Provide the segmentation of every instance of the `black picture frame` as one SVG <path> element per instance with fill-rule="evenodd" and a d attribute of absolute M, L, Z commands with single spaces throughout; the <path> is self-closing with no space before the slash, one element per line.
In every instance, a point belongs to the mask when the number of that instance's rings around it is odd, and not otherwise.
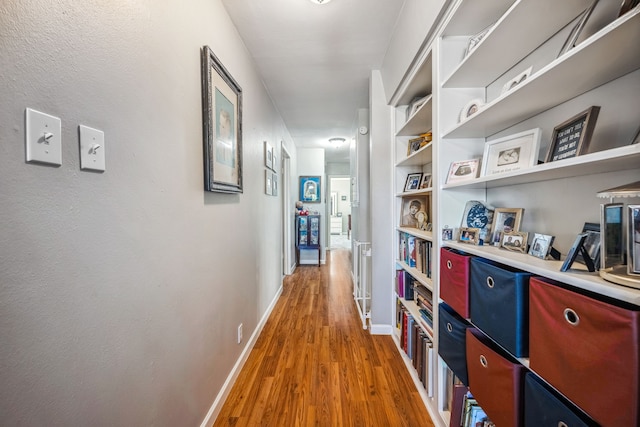
<path fill-rule="evenodd" d="M 554 128 L 551 141 L 546 158 L 546 162 L 561 160 L 578 156 L 586 153 L 595 127 L 600 108 L 599 106 L 593 106 L 572 117 Z"/>
<path fill-rule="evenodd" d="M 419 190 L 420 188 L 421 180 L 423 175 L 422 171 L 417 173 L 409 173 L 407 176 L 404 189 L 404 192 L 407 192 Z"/>
<path fill-rule="evenodd" d="M 243 193 L 242 152 L 242 90 L 240 86 L 208 46 L 203 46 L 201 50 L 201 65 L 203 129 L 204 175 L 204 187 L 206 191 L 226 193 Z"/>
<path fill-rule="evenodd" d="M 600 223 L 585 222 L 583 226 L 581 233 L 586 233 L 587 237 L 583 244 L 584 249 L 586 250 L 593 263 L 596 270 L 599 270 L 600 266 L 601 244 Z M 576 262 L 587 265 L 581 252 L 576 255 L 575 263 Z"/>
<path fill-rule="evenodd" d="M 582 252 L 584 243 L 587 238 L 588 234 L 586 233 L 580 233 L 576 238 L 573 244 L 568 253 L 566 258 L 561 267 L 560 271 L 565 272 L 570 269 L 572 265 L 576 259 L 577 255 Z"/>

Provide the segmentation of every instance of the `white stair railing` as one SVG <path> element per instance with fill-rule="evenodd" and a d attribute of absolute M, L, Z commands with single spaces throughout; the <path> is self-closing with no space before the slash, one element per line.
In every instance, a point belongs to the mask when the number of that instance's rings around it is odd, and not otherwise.
<path fill-rule="evenodd" d="M 356 303 L 362 323 L 363 329 L 367 329 L 367 322 L 370 317 L 371 295 L 371 282 L 370 277 L 371 267 L 370 263 L 371 253 L 371 242 L 362 242 L 354 240 L 353 257 L 353 265 L 352 278 L 354 286 L 354 299 Z"/>

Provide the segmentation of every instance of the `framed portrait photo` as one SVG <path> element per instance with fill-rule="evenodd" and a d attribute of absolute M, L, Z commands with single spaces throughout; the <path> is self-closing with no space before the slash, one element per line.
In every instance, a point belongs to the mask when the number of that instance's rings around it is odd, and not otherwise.
<path fill-rule="evenodd" d="M 301 176 L 299 179 L 299 200 L 305 203 L 321 203 L 321 176 Z"/>
<path fill-rule="evenodd" d="M 480 163 L 480 159 L 471 159 L 460 161 L 452 162 L 449 169 L 446 183 L 449 184 L 462 182 L 472 180 L 477 178 L 479 170 Z"/>
<path fill-rule="evenodd" d="M 572 117 L 554 128 L 550 146 L 546 158 L 546 162 L 549 162 L 578 156 L 587 152 L 591 138 L 599 112 L 600 107 L 596 106 L 592 106 L 586 110 Z"/>
<path fill-rule="evenodd" d="M 477 228 L 461 227 L 459 236 L 458 241 L 461 243 L 474 245 L 478 245 L 480 241 L 480 229 Z"/>
<path fill-rule="evenodd" d="M 541 133 L 540 128 L 536 128 L 491 141 L 485 143 L 481 173 L 481 176 L 488 176 L 530 168 L 537 164 Z"/>
<path fill-rule="evenodd" d="M 524 209 L 520 208 L 496 208 L 494 210 L 493 221 L 491 229 L 491 243 L 494 245 L 500 245 L 501 241 L 501 233 L 519 232 Z"/>
<path fill-rule="evenodd" d="M 411 173 L 407 175 L 407 178 L 405 183 L 404 192 L 414 191 L 419 189 L 420 187 L 421 179 L 423 175 L 420 171 L 419 173 Z"/>
<path fill-rule="evenodd" d="M 400 222 L 400 227 L 410 227 L 426 231 L 429 223 L 429 195 L 421 195 L 419 196 L 402 197 L 402 202 Z"/>
<path fill-rule="evenodd" d="M 538 233 L 535 233 L 528 254 L 533 256 L 544 260 L 550 252 L 555 237 L 550 235 L 546 235 Z"/>
<path fill-rule="evenodd" d="M 519 232 L 514 231 L 510 232 L 502 232 L 500 236 L 500 240 L 499 245 L 500 248 L 515 252 L 526 253 L 527 249 L 528 233 L 526 232 Z"/>
<path fill-rule="evenodd" d="M 243 193 L 242 166 L 242 90 L 237 83 L 208 46 L 204 46 L 201 51 L 201 66 L 203 117 L 204 173 L 204 186 L 206 191 L 229 193 Z"/>

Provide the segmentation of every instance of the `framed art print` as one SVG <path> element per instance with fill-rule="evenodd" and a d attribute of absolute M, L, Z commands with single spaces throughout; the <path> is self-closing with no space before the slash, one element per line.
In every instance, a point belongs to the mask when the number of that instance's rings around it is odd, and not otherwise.
<path fill-rule="evenodd" d="M 229 193 L 243 193 L 242 166 L 242 90 L 226 69 L 208 46 L 204 46 L 201 51 L 202 81 L 203 124 L 204 154 L 204 186 L 206 191 Z"/>
<path fill-rule="evenodd" d="M 540 129 L 536 128 L 487 142 L 484 149 L 481 176 L 487 176 L 516 171 L 533 167 L 537 163 L 541 134 Z"/>
<path fill-rule="evenodd" d="M 266 141 L 264 141 L 264 154 L 265 166 L 269 169 L 273 169 L 273 147 Z"/>
<path fill-rule="evenodd" d="M 321 203 L 321 176 L 301 176 L 299 179 L 299 200 L 306 203 Z"/>

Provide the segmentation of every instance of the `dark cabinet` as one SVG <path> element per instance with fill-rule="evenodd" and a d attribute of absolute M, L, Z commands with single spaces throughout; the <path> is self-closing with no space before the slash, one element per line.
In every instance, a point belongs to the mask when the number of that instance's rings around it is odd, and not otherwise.
<path fill-rule="evenodd" d="M 320 266 L 321 252 L 320 238 L 321 222 L 321 215 L 300 215 L 296 217 L 296 263 L 300 265 L 300 250 L 304 250 L 309 249 L 314 250 L 318 250 L 318 266 Z"/>

